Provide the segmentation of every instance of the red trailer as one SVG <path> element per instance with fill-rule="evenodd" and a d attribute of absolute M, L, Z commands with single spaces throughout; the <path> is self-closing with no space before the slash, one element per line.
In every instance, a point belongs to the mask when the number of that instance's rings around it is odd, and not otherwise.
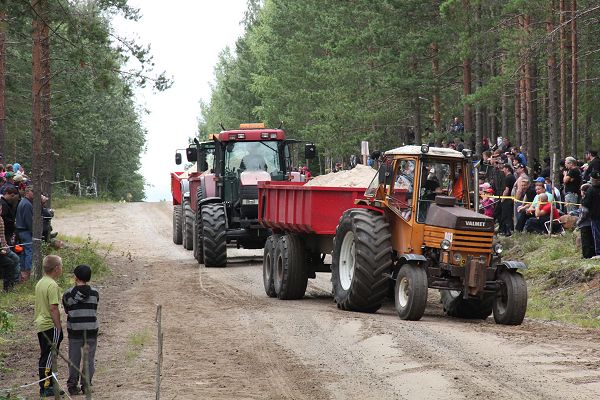
<path fill-rule="evenodd" d="M 273 233 L 267 240 L 264 248 L 263 269 L 263 276 L 266 294 L 272 297 L 277 297 L 281 299 L 298 299 L 304 296 L 308 278 L 316 278 L 316 272 L 330 272 L 330 265 L 324 263 L 325 254 L 331 253 L 333 249 L 333 240 L 340 217 L 347 210 L 355 207 L 355 200 L 364 198 L 366 188 L 306 186 L 304 182 L 281 182 L 267 181 L 258 183 L 259 197 L 259 222 L 264 226 L 271 229 Z"/>
<path fill-rule="evenodd" d="M 171 172 L 171 191 L 173 200 L 173 242 L 176 244 L 183 244 L 184 248 L 191 250 L 193 237 L 192 234 L 193 224 L 192 226 L 193 219 L 190 218 L 191 212 L 189 197 L 189 185 L 187 172 Z"/>

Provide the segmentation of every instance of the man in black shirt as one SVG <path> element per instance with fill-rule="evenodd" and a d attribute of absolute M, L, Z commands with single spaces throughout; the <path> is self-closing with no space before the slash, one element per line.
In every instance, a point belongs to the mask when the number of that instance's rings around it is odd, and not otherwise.
<path fill-rule="evenodd" d="M 571 157 L 567 157 L 565 160 L 565 165 L 566 169 L 563 174 L 563 178 L 566 207 L 567 214 L 568 213 L 578 208 L 576 204 L 579 200 L 579 192 L 582 182 L 581 172 L 580 171 L 575 158 Z"/>
<path fill-rule="evenodd" d="M 591 182 L 592 186 L 587 190 L 581 204 L 589 210 L 589 215 L 591 222 L 592 233 L 594 241 L 595 253 L 596 256 L 600 255 L 600 172 L 594 171 L 591 175 Z"/>
<path fill-rule="evenodd" d="M 11 246 L 15 244 L 14 238 L 15 228 L 16 213 L 17 207 L 19 200 L 19 193 L 17 189 L 13 187 L 10 187 L 5 190 L 4 196 L 0 198 L 1 216 L 3 220 L 5 228 L 5 235 L 7 243 Z"/>
<path fill-rule="evenodd" d="M 514 200 L 507 198 L 501 199 L 501 215 L 499 227 L 499 232 L 507 236 L 511 236 L 514 228 L 513 216 L 514 212 Z M 504 176 L 502 196 L 511 196 L 511 192 L 516 180 L 514 175 L 512 166 L 505 164 L 502 169 Z"/>
<path fill-rule="evenodd" d="M 589 181 L 592 171 L 596 171 L 600 172 L 600 158 L 598 158 L 598 152 L 595 150 L 588 150 L 585 155 L 586 160 L 588 165 L 583 175 L 583 181 L 585 182 Z"/>

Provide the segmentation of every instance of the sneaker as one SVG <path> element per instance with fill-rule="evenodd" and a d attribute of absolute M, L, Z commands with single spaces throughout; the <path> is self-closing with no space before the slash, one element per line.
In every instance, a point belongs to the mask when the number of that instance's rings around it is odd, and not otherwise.
<path fill-rule="evenodd" d="M 69 395 L 78 395 L 82 393 L 82 392 L 78 387 L 74 386 L 72 387 L 68 387 L 68 391 Z"/>
<path fill-rule="evenodd" d="M 84 394 L 85 394 L 85 388 L 82 384 L 81 389 L 81 393 Z M 90 393 L 94 393 L 93 392 L 91 385 L 90 384 L 89 391 Z"/>
<path fill-rule="evenodd" d="M 52 387 L 44 389 L 41 393 L 41 397 L 53 397 L 55 396 L 55 392 L 53 387 Z M 65 394 L 66 393 L 62 390 L 59 390 L 59 393 L 61 396 Z"/>

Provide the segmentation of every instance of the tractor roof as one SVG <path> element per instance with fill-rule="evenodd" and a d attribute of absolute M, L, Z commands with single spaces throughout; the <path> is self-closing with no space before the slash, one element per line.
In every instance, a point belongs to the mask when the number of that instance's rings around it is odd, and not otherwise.
<path fill-rule="evenodd" d="M 421 146 L 411 145 L 407 145 L 390 150 L 386 151 L 384 155 L 414 155 L 416 156 L 425 155 L 443 157 L 448 157 L 452 158 L 465 159 L 464 155 L 460 152 L 449 148 L 435 147 L 429 147 L 429 151 L 426 153 L 422 153 Z"/>
<path fill-rule="evenodd" d="M 210 135 L 208 139 L 214 139 L 222 142 L 235 141 L 253 141 L 276 140 L 285 140 L 285 132 L 280 129 L 236 129 L 234 130 L 222 131 L 217 134 Z"/>

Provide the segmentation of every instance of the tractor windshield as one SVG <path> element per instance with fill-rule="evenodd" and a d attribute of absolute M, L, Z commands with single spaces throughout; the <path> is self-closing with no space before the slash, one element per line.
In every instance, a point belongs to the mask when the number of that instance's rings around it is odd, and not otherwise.
<path fill-rule="evenodd" d="M 272 176 L 281 172 L 280 158 L 278 150 L 278 141 L 245 142 L 242 141 L 238 142 L 228 142 L 225 158 L 225 166 L 227 171 L 264 171 L 269 172 Z"/>
<path fill-rule="evenodd" d="M 458 206 L 466 206 L 468 203 L 468 196 L 467 192 L 468 186 L 465 181 L 466 175 L 463 170 L 464 166 L 460 161 L 446 161 L 429 159 L 425 158 L 422 162 L 422 168 L 419 182 L 417 222 L 425 222 L 429 206 L 434 202 L 437 195 L 451 196 L 456 198 Z"/>

